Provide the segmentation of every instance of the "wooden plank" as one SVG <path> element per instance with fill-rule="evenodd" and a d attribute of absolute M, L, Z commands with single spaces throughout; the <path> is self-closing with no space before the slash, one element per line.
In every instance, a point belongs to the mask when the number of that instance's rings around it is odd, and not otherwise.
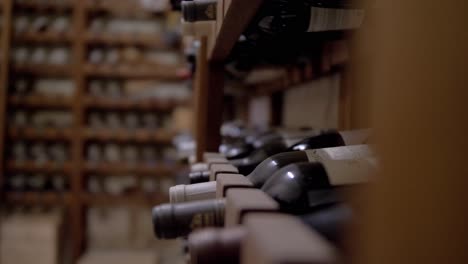
<path fill-rule="evenodd" d="M 52 2 L 27 1 L 24 1 L 20 2 L 16 2 L 14 3 L 14 7 L 15 9 L 24 10 L 28 10 L 42 12 L 58 11 L 63 12 L 67 12 L 72 11 L 73 7 L 74 6 L 70 4 L 70 0 L 68 3 L 60 1 Z"/>
<path fill-rule="evenodd" d="M 55 97 L 49 96 L 39 95 L 35 95 L 21 96 L 13 95 L 8 97 L 8 103 L 13 106 L 21 107 L 34 108 L 68 108 L 72 106 L 73 99 L 71 98 L 60 96 Z"/>
<path fill-rule="evenodd" d="M 262 3 L 264 0 L 237 0 L 235 1 L 224 1 L 224 9 L 227 9 L 220 29 L 215 39 L 215 45 L 211 54 L 210 55 L 210 60 L 215 61 L 223 61 L 227 57 L 242 33 L 248 25 Z"/>
<path fill-rule="evenodd" d="M 137 205 L 142 205 L 153 206 L 156 204 L 160 204 L 169 201 L 168 197 L 164 197 L 160 195 L 151 195 L 137 194 L 132 194 L 115 195 L 105 194 L 86 194 L 82 195 L 82 199 L 86 205 L 91 206 L 107 207 L 108 206 Z"/>
<path fill-rule="evenodd" d="M 20 139 L 37 140 L 68 140 L 72 139 L 72 130 L 70 129 L 45 128 L 41 129 L 29 127 L 9 127 L 8 132 L 8 137 L 16 140 Z"/>
<path fill-rule="evenodd" d="M 50 205 L 54 206 L 61 205 L 69 205 L 71 198 L 68 192 L 63 193 L 51 192 L 7 192 L 6 195 L 6 202 L 8 203 L 34 205 Z"/>
<path fill-rule="evenodd" d="M 20 139 L 43 140 L 69 140 L 72 134 L 71 130 L 67 129 L 47 128 L 42 129 L 29 127 L 10 127 L 8 130 L 8 137 L 12 139 Z"/>
<path fill-rule="evenodd" d="M 85 71 L 86 75 L 93 77 L 121 78 L 138 79 L 149 79 L 172 80 L 182 80 L 183 76 L 178 72 L 184 68 L 180 66 L 158 65 L 150 64 L 144 65 L 138 64 L 138 66 L 130 64 L 126 65 L 122 64 L 117 66 L 109 65 L 103 65 L 87 64 L 85 67 Z"/>
<path fill-rule="evenodd" d="M 103 130 L 85 129 L 85 137 L 87 140 L 108 141 L 126 142 L 145 143 L 151 143 L 168 144 L 172 143 L 172 138 L 174 137 L 175 133 L 174 133 L 160 129 L 154 130 L 143 129 L 129 130 Z"/>
<path fill-rule="evenodd" d="M 24 172 L 39 172 L 50 173 L 59 172 L 70 173 L 72 169 L 73 165 L 69 162 L 60 163 L 56 162 L 46 162 L 24 161 L 13 161 L 11 160 L 6 162 L 6 166 L 5 171 Z"/>
<path fill-rule="evenodd" d="M 89 96 L 85 98 L 84 103 L 88 108 L 106 109 L 119 110 L 133 110 L 150 111 L 148 110 L 157 111 L 169 111 L 178 106 L 187 105 L 189 102 L 185 100 L 171 100 L 149 99 L 141 99 L 135 100 L 124 98 L 119 98 L 93 97 Z"/>
<path fill-rule="evenodd" d="M 117 1 L 104 1 L 100 2 L 98 1 L 92 2 L 88 2 L 86 6 L 87 12 L 92 13 L 109 13 L 114 14 L 118 16 L 125 17 L 135 17 L 135 14 L 148 16 L 155 17 L 159 17 L 165 15 L 166 11 L 165 10 L 159 11 L 155 11 L 145 8 L 137 2 L 133 0 L 121 0 Z"/>
<path fill-rule="evenodd" d="M 52 32 L 48 31 L 50 32 L 25 32 L 21 34 L 17 35 L 14 36 L 14 39 L 15 43 L 49 43 L 53 44 L 66 43 L 71 43 L 73 40 L 73 36 L 69 33 L 62 33 Z"/>
<path fill-rule="evenodd" d="M 69 77 L 72 73 L 73 68 L 68 65 L 63 65 L 41 64 L 32 64 L 28 65 L 24 64 L 15 64 L 12 70 L 17 73 L 33 75 L 38 75 L 50 77 Z"/>
<path fill-rule="evenodd" d="M 139 46 L 169 50 L 175 50 L 179 47 L 172 46 L 168 46 L 160 37 L 151 35 L 131 34 L 126 33 L 106 34 L 107 33 L 97 35 L 92 33 L 88 33 L 86 38 L 87 44 L 113 45 L 113 46 L 118 45 Z"/>
<path fill-rule="evenodd" d="M 134 163 L 102 162 L 97 163 L 89 162 L 85 166 L 85 171 L 89 173 L 108 174 L 120 174 L 125 173 L 130 174 L 134 173 L 140 175 L 149 175 L 165 177 L 173 175 L 178 169 L 173 165 L 166 165 L 159 163 L 155 164 L 139 163 Z"/>

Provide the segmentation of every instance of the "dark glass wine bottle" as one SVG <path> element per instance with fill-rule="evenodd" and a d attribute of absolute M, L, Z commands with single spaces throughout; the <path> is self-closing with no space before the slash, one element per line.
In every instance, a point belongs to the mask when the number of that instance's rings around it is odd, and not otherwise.
<path fill-rule="evenodd" d="M 187 22 L 205 21 L 216 20 L 217 0 L 197 0 L 195 1 L 182 1 L 181 4 L 182 16 L 184 21 Z"/>
<path fill-rule="evenodd" d="M 292 147 L 294 149 L 309 149 L 304 151 L 291 151 L 277 154 L 266 159 L 257 166 L 247 177 L 255 187 L 261 188 L 268 178 L 281 168 L 289 164 L 308 161 L 311 162 L 319 160 L 321 156 L 328 156 L 327 152 L 339 153 L 340 159 L 346 159 L 355 156 L 367 157 L 373 155 L 371 151 L 367 145 L 339 146 L 344 142 L 339 133 L 333 133 L 329 134 L 325 134 L 303 140 Z M 328 144 L 329 148 L 320 148 Z"/>
<path fill-rule="evenodd" d="M 201 263 L 210 264 L 223 263 L 236 264 L 240 263 L 241 246 L 247 235 L 246 227 L 241 226 L 222 229 L 218 228 L 209 228 L 194 232 L 188 237 L 188 247 L 192 263 Z M 298 217 L 304 224 L 318 233 L 340 248 L 343 244 L 343 238 L 345 234 L 346 226 L 351 222 L 353 215 L 352 209 L 348 205 L 339 203 L 341 204 L 334 204 L 326 205 L 314 211 Z"/>
<path fill-rule="evenodd" d="M 336 202 L 335 192 L 330 193 L 328 190 L 342 187 L 367 183 L 371 174 L 375 171 L 376 165 L 373 158 L 365 157 L 363 158 L 359 157 L 355 159 L 334 160 L 336 159 L 325 159 L 318 162 L 302 162 L 288 165 L 282 168 L 268 179 L 261 189 L 279 203 L 282 210 L 294 213 L 300 213 L 301 211 L 308 210 L 318 202 L 322 204 L 326 202 Z"/>
<path fill-rule="evenodd" d="M 240 174 L 247 175 L 253 171 L 259 163 L 260 163 L 264 160 L 273 155 L 279 153 L 286 151 L 287 148 L 284 142 L 277 141 L 266 145 L 258 149 L 253 152 L 247 157 L 240 159 L 229 160 L 231 164 L 238 168 Z"/>
<path fill-rule="evenodd" d="M 319 32 L 328 31 L 347 30 L 359 28 L 364 19 L 364 9 L 361 7 L 351 6 L 352 1 L 346 0 L 329 1 L 317 0 L 301 0 L 297 1 L 279 0 L 273 0 L 269 1 L 265 1 L 253 21 L 253 25 L 260 31 L 273 35 L 288 34 L 296 34 L 306 32 Z"/>
<path fill-rule="evenodd" d="M 223 226 L 224 222 L 224 211 L 225 199 L 212 199 L 214 200 L 199 201 L 173 204 L 164 204 L 153 208 L 152 213 L 154 230 L 156 237 L 169 239 L 187 235 L 192 231 L 198 228 L 209 226 Z"/>

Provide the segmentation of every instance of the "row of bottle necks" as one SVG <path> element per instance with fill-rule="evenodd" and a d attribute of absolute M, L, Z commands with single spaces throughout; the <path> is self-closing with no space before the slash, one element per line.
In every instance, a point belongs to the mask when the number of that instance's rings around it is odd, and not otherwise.
<path fill-rule="evenodd" d="M 143 129 L 170 128 L 171 115 L 162 113 L 158 114 L 149 112 L 143 113 L 139 113 L 136 111 L 107 111 L 103 112 L 91 111 L 87 115 L 87 122 L 89 127 L 93 129 L 106 129 L 111 128 L 132 130 L 135 129 Z M 9 123 L 15 127 L 46 128 L 67 128 L 73 126 L 73 115 L 71 111 L 57 110 L 29 111 L 17 109 L 9 113 Z"/>
<path fill-rule="evenodd" d="M 134 192 L 135 190 L 139 190 L 143 193 L 150 195 L 159 194 L 157 195 L 168 196 L 168 188 L 175 183 L 170 175 L 158 175 L 161 177 L 143 177 L 138 181 L 138 176 L 130 174 L 126 175 L 97 175 L 91 174 L 86 176 L 85 181 L 85 191 L 91 194 L 98 194 L 121 195 Z M 6 175 L 4 185 L 2 189 L 11 193 L 15 193 L 20 195 L 27 192 L 42 193 L 51 192 L 58 193 L 70 191 L 70 179 L 67 175 L 59 173 L 52 174 L 42 173 L 17 173 Z"/>
<path fill-rule="evenodd" d="M 348 201 L 347 194 L 366 184 L 377 168 L 377 161 L 373 152 L 366 143 L 369 138 L 369 131 L 364 130 L 344 133 L 336 131 L 327 131 L 312 133 L 289 146 L 285 144 L 287 136 L 283 133 L 278 136 L 267 134 L 260 135 L 249 143 L 251 147 L 242 158 L 228 159 L 222 153 L 205 153 L 202 163 L 192 164 L 188 180 L 190 184 L 172 186 L 169 191 L 170 203 L 156 206 L 152 210 L 155 237 L 165 239 L 187 237 L 187 250 L 191 263 L 266 263 L 332 263 L 338 259 L 343 252 L 345 231 L 346 227 L 355 216 L 356 212 Z M 239 147 L 239 142 L 230 146 L 224 146 L 224 150 Z M 345 135 L 354 134 L 354 142 Z"/>
<path fill-rule="evenodd" d="M 98 48 L 96 47 L 90 48 L 87 54 L 87 62 L 91 64 L 104 65 L 109 65 L 114 66 L 118 64 L 151 64 L 171 66 L 178 66 L 180 62 L 180 57 L 178 52 L 174 51 L 162 51 L 158 49 L 153 49 L 130 46 L 119 48 L 114 47 L 108 48 Z M 45 65 L 67 65 L 72 62 L 72 47 L 61 45 L 41 45 L 33 44 L 23 45 L 15 46 L 11 54 L 11 61 L 19 65 L 32 65 L 36 64 Z"/>
<path fill-rule="evenodd" d="M 104 16 L 93 17 L 89 23 L 88 30 L 89 34 L 99 36 L 99 35 L 108 33 L 116 35 L 130 35 L 135 37 L 144 36 L 156 36 L 165 32 L 164 20 L 160 18 L 135 18 L 131 19 L 127 18 L 112 17 Z M 38 13 L 14 12 L 16 13 L 13 19 L 13 34 L 17 35 L 28 34 L 47 33 L 61 35 L 69 34 L 71 30 L 73 30 L 70 17 L 60 12 L 54 13 Z"/>
<path fill-rule="evenodd" d="M 176 154 L 173 148 L 148 144 L 127 144 L 107 143 L 105 144 L 91 143 L 85 147 L 85 157 L 88 162 L 112 162 L 135 163 L 149 163 L 170 162 L 176 160 Z M 33 162 L 39 165 L 48 162 L 63 163 L 71 160 L 69 144 L 57 142 L 52 143 L 16 141 L 11 143 L 11 147 L 8 154 L 9 160 L 19 164 L 22 162 Z"/>

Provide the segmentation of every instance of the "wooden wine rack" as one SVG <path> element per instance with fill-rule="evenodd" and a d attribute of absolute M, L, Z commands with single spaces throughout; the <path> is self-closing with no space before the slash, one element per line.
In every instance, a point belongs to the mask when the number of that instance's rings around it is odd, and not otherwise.
<path fill-rule="evenodd" d="M 176 107 L 190 103 L 186 101 L 144 99 L 136 101 L 124 98 L 101 98 L 89 96 L 86 90 L 88 78 L 148 79 L 178 81 L 183 79 L 179 73 L 183 66 L 141 67 L 135 70 L 135 65 L 119 65 L 112 67 L 108 65 L 92 65 L 87 62 L 86 56 L 88 45 L 111 46 L 137 46 L 162 50 L 179 51 L 179 47 L 164 43 L 163 36 L 154 35 L 106 34 L 95 35 L 88 33 L 87 26 L 89 17 L 104 13 L 121 14 L 140 12 L 161 19 L 166 14 L 143 10 L 118 10 L 109 6 L 92 6 L 90 1 L 76 0 L 60 3 L 45 2 L 40 4 L 26 1 L 16 4 L 14 0 L 3 0 L 1 5 L 2 23 L 0 42 L 1 47 L 0 84 L 0 149 L 4 150 L 10 140 L 57 141 L 68 143 L 70 160 L 64 163 L 46 162 L 41 164 L 31 161 L 18 162 L 6 159 L 5 151 L 0 151 L 0 186 L 4 186 L 6 172 L 39 173 L 61 173 L 69 179 L 70 189 L 64 193 L 52 192 L 5 192 L 0 188 L 0 200 L 13 204 L 34 204 L 48 206 L 65 206 L 68 213 L 73 255 L 75 263 L 84 250 L 86 226 L 85 215 L 87 206 L 101 205 L 107 206 L 134 203 L 148 206 L 163 202 L 166 198 L 158 194 L 145 194 L 139 188 L 138 192 L 116 196 L 102 193 L 90 194 L 86 191 L 85 176 L 89 173 L 108 174 L 131 173 L 139 177 L 170 177 L 179 170 L 178 166 L 159 162 L 154 165 L 149 165 L 139 162 L 135 164 L 107 163 L 94 164 L 86 161 L 84 155 L 86 141 L 140 144 L 155 144 L 168 146 L 171 142 L 175 132 L 165 130 L 140 128 L 135 131 L 102 129 L 98 130 L 87 128 L 85 117 L 87 109 L 122 111 L 130 110 L 135 111 L 168 112 Z M 64 77 L 72 79 L 76 91 L 72 98 L 35 95 L 21 96 L 6 94 L 14 76 L 23 74 L 42 77 Z M 10 64 L 11 44 L 16 44 L 67 45 L 71 50 L 71 63 L 67 65 L 33 64 Z M 9 107 L 31 111 L 38 109 L 69 109 L 73 117 L 73 126 L 68 128 L 41 128 L 10 126 L 7 121 Z M 15 11 L 23 11 L 40 14 L 50 12 L 71 15 L 71 30 L 66 33 L 44 32 L 26 32 L 13 35 L 13 15 Z"/>

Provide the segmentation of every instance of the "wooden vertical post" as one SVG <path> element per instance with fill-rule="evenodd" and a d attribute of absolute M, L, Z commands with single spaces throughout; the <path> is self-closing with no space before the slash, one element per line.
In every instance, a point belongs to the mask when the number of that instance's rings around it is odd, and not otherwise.
<path fill-rule="evenodd" d="M 2 191 L 4 184 L 5 171 L 4 167 L 5 163 L 5 147 L 6 135 L 5 131 L 7 118 L 6 119 L 7 103 L 7 98 L 9 86 L 10 48 L 11 41 L 12 17 L 12 0 L 3 0 L 2 3 L 3 12 L 2 13 L 3 25 L 0 42 L 0 47 L 2 51 L 2 55 L 0 67 L 0 136 L 0 195 Z"/>
<path fill-rule="evenodd" d="M 207 127 L 206 136 L 207 138 L 206 151 L 213 151 L 217 152 L 221 141 L 220 128 L 222 124 L 223 115 L 224 75 L 224 64 L 217 62 L 210 62 L 208 66 L 209 67 L 208 84 L 208 97 L 209 101 L 207 111 Z"/>
<path fill-rule="evenodd" d="M 208 106 L 208 93 L 207 89 L 208 83 L 207 77 L 208 73 L 207 50 L 207 37 L 201 37 L 199 41 L 199 46 L 197 51 L 196 60 L 196 69 L 194 83 L 195 90 L 194 88 L 195 122 L 195 128 L 196 150 L 196 160 L 199 162 L 203 161 L 203 153 L 206 148 L 206 128 L 207 118 L 206 114 Z"/>
<path fill-rule="evenodd" d="M 359 223 L 363 228 L 358 237 L 363 239 L 360 244 L 359 256 L 355 263 L 405 264 L 422 263 L 428 264 L 451 263 L 468 263 L 468 205 L 467 200 L 468 170 L 466 165 L 468 141 L 468 113 L 466 106 L 468 92 L 467 57 L 468 35 L 466 30 L 468 5 L 466 1 L 447 1 L 441 2 L 422 0 L 411 1 L 397 0 L 379 1 L 378 27 L 375 33 L 377 37 L 375 75 L 369 76 L 373 81 L 374 112 L 372 121 L 375 145 L 378 154 L 381 172 L 370 190 L 366 217 Z"/>
<path fill-rule="evenodd" d="M 75 94 L 72 109 L 74 121 L 74 125 L 71 150 L 73 167 L 71 173 L 71 193 L 70 218 L 71 235 L 73 243 L 73 247 L 72 252 L 75 263 L 84 250 L 85 242 L 85 219 L 84 202 L 82 201 L 84 184 L 83 179 L 83 155 L 84 143 L 83 139 L 84 121 L 83 101 L 86 83 L 83 66 L 85 57 L 85 34 L 86 16 L 85 1 L 78 0 L 74 0 L 74 7 L 73 24 L 75 39 L 73 46 L 73 77 L 75 84 Z"/>
<path fill-rule="evenodd" d="M 197 60 L 195 80 L 195 116 L 196 120 L 195 129 L 196 145 L 197 143 L 196 154 L 197 161 L 203 161 L 203 152 L 210 151 L 217 151 L 221 140 L 219 132 L 222 120 L 223 98 L 223 81 L 224 83 L 223 66 L 221 63 L 209 62 L 207 58 L 207 37 L 201 37 L 199 49 L 197 53 Z"/>

